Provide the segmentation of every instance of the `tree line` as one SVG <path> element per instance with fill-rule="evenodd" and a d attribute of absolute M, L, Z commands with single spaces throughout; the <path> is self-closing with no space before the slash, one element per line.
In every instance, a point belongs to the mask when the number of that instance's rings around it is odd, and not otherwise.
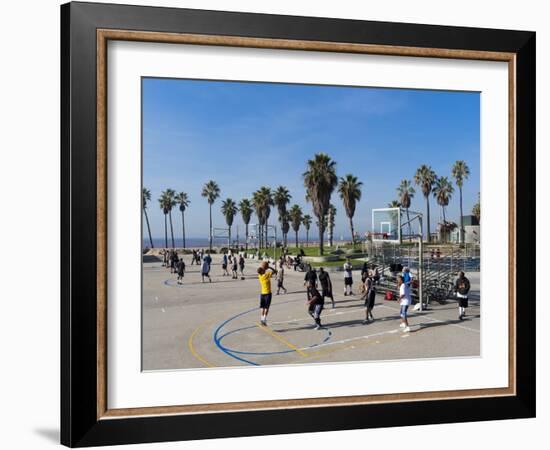
<path fill-rule="evenodd" d="M 302 176 L 306 194 L 306 201 L 311 205 L 318 229 L 319 241 L 319 254 L 323 255 L 325 231 L 328 231 L 329 246 L 332 246 L 336 209 L 331 202 L 331 197 L 335 190 L 341 199 L 348 221 L 353 243 L 355 244 L 356 236 L 353 220 L 357 204 L 361 199 L 363 183 L 351 173 L 339 178 L 336 173 L 336 162 L 325 153 L 316 153 L 306 164 L 306 169 Z M 306 243 L 309 243 L 309 233 L 313 218 L 308 214 L 304 214 L 301 207 L 296 204 L 289 206 L 293 197 L 285 186 L 280 186 L 273 190 L 267 186 L 262 186 L 248 198 L 243 198 L 238 203 L 229 197 L 221 202 L 221 211 L 228 227 L 228 238 L 231 243 L 231 231 L 234 220 L 239 212 L 244 223 L 246 236 L 249 236 L 249 226 L 253 213 L 258 217 L 258 243 L 260 248 L 265 247 L 268 240 L 268 222 L 272 209 L 276 209 L 282 233 L 283 245 L 287 245 L 288 237 L 291 227 L 295 234 L 295 244 L 298 248 L 298 232 L 302 224 L 306 231 Z M 446 224 L 446 210 L 455 189 L 447 176 L 438 177 L 429 165 L 421 165 L 414 174 L 413 181 L 420 189 L 426 201 L 427 237 L 430 242 L 430 197 L 432 194 L 443 213 L 443 223 Z M 164 215 L 164 229 L 165 247 L 168 248 L 168 224 L 170 229 L 171 243 L 174 248 L 174 235 L 172 217 L 172 210 L 178 206 L 182 217 L 183 248 L 186 248 L 185 231 L 185 212 L 190 204 L 188 193 L 165 189 L 157 200 Z M 464 239 L 462 193 L 463 184 L 470 174 L 467 164 L 463 161 L 456 161 L 452 167 L 451 175 L 459 189 L 460 197 L 460 223 L 462 244 Z M 202 188 L 201 195 L 209 203 L 209 247 L 212 248 L 213 235 L 212 218 L 212 207 L 221 194 L 221 189 L 214 180 L 209 180 Z M 415 190 L 410 180 L 403 179 L 397 189 L 398 199 L 394 201 L 388 206 L 404 208 L 409 221 L 409 209 Z M 147 209 L 152 196 L 147 188 L 142 189 L 142 207 L 145 215 L 151 248 L 153 245 Z M 479 199 L 472 212 L 479 218 Z"/>

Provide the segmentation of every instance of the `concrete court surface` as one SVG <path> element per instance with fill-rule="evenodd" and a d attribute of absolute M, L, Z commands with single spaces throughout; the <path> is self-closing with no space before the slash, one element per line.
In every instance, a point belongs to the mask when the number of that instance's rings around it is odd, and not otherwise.
<path fill-rule="evenodd" d="M 365 314 L 363 302 L 357 292 L 360 273 L 354 271 L 354 296 L 344 296 L 343 272 L 331 273 L 336 303 L 335 309 L 327 299 L 322 316 L 323 329 L 315 331 L 313 320 L 307 313 L 305 289 L 303 285 L 303 273 L 285 270 L 285 284 L 288 294 L 276 295 L 276 279 L 272 281 L 273 299 L 268 318 L 268 327 L 259 326 L 259 284 L 256 273 L 258 261 L 246 260 L 245 280 L 234 280 L 222 274 L 219 255 L 213 255 L 212 282 L 201 283 L 198 265 L 190 265 L 190 256 L 184 256 L 187 269 L 182 285 L 177 285 L 176 276 L 158 262 L 143 263 L 143 370 L 159 370 L 258 365 L 319 363 L 353 361 L 451 357 L 474 357 L 480 354 L 479 272 L 468 274 L 472 287 L 470 303 L 465 320 L 459 321 L 456 302 L 450 299 L 446 305 L 432 304 L 428 310 L 421 313 L 410 311 L 409 321 L 411 328 L 410 333 L 403 333 L 399 326 L 399 302 L 385 300 L 378 294 L 373 313 L 376 321 L 367 324 L 362 324 Z"/>

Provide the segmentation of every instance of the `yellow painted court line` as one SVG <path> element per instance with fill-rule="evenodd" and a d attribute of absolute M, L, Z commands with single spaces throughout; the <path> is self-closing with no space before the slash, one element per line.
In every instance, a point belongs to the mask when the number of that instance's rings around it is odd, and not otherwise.
<path fill-rule="evenodd" d="M 257 327 L 268 334 L 280 341 L 282 343 L 302 356 L 306 358 L 307 354 L 294 345 L 265 326 L 258 324 L 257 323 Z"/>
<path fill-rule="evenodd" d="M 189 338 L 188 342 L 188 346 L 193 356 L 197 359 L 203 363 L 208 367 L 216 367 L 215 365 L 211 363 L 203 357 L 196 351 L 194 347 L 193 340 L 195 336 L 206 324 L 202 324 L 195 329 Z"/>

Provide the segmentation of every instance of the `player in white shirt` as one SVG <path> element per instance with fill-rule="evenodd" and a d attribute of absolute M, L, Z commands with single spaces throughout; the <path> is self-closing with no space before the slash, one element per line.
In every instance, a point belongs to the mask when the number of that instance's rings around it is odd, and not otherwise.
<path fill-rule="evenodd" d="M 349 258 L 347 258 L 346 262 L 343 267 L 344 273 L 344 296 L 353 295 L 352 288 L 353 283 L 352 272 L 352 268 L 353 268 Z"/>
<path fill-rule="evenodd" d="M 401 325 L 399 326 L 403 328 L 403 332 L 409 332 L 410 328 L 408 323 L 407 316 L 409 306 L 412 304 L 412 300 L 410 292 L 410 288 L 404 281 L 402 276 L 397 276 L 399 292 L 400 308 Z"/>

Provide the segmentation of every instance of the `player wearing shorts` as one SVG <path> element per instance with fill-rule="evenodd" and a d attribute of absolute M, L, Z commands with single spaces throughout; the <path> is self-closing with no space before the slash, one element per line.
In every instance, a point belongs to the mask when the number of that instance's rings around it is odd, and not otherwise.
<path fill-rule="evenodd" d="M 352 288 L 353 283 L 352 272 L 352 268 L 353 268 L 349 258 L 347 258 L 346 262 L 343 267 L 344 273 L 344 296 L 351 295 L 353 295 Z"/>
<path fill-rule="evenodd" d="M 403 278 L 400 274 L 397 278 L 398 280 L 399 293 L 400 307 L 400 312 L 401 322 L 400 327 L 403 328 L 403 332 L 409 332 L 410 330 L 407 317 L 408 309 L 412 302 L 409 286 L 404 282 Z"/>
<path fill-rule="evenodd" d="M 285 295 L 287 293 L 287 289 L 284 286 L 284 263 L 282 258 L 279 262 L 278 266 L 277 279 L 277 293 L 275 294 L 279 295 L 281 289 L 283 290 Z"/>
<path fill-rule="evenodd" d="M 185 263 L 183 257 L 178 260 L 176 264 L 177 274 L 177 283 L 182 285 L 182 281 L 184 276 L 185 268 L 186 268 Z"/>
<path fill-rule="evenodd" d="M 321 313 L 324 307 L 324 299 L 315 286 L 312 286 L 307 289 L 308 299 L 308 312 L 314 320 L 316 325 L 314 328 L 318 330 L 322 328 L 321 321 Z"/>
<path fill-rule="evenodd" d="M 374 320 L 373 313 L 372 315 L 372 310 L 374 306 L 376 294 L 376 289 L 374 279 L 370 273 L 365 280 L 364 285 L 365 294 L 364 295 L 366 312 L 366 316 L 363 322 L 365 324 L 369 322 L 369 320 Z"/>
<path fill-rule="evenodd" d="M 243 280 L 245 279 L 244 274 L 245 260 L 242 254 L 239 257 L 239 271 L 240 269 L 241 280 Z"/>
<path fill-rule="evenodd" d="M 455 283 L 454 289 L 458 300 L 459 320 L 464 320 L 466 308 L 468 307 L 468 295 L 470 288 L 470 281 L 465 276 L 464 272 L 461 271 Z"/>
<path fill-rule="evenodd" d="M 222 257 L 222 275 L 224 276 L 229 275 L 227 268 L 228 264 L 228 256 L 225 252 Z"/>
<path fill-rule="evenodd" d="M 272 275 L 277 273 L 277 271 L 269 266 L 267 262 L 263 261 L 257 271 L 261 289 L 260 298 L 260 309 L 261 315 L 260 322 L 262 326 L 267 326 L 267 317 L 269 310 L 272 298 L 271 283 L 271 279 Z"/>
<path fill-rule="evenodd" d="M 211 265 L 212 259 L 208 252 L 207 252 L 203 259 L 201 267 L 201 279 L 204 284 L 206 276 L 209 280 L 209 282 L 213 282 L 209 274 Z"/>
<path fill-rule="evenodd" d="M 238 261 L 236 256 L 233 256 L 232 261 L 232 279 L 238 279 Z"/>
<path fill-rule="evenodd" d="M 323 297 L 323 299 L 330 298 L 332 302 L 332 308 L 335 308 L 335 303 L 333 293 L 331 280 L 329 274 L 325 271 L 323 267 L 320 267 L 319 274 L 318 278 L 322 289 L 321 293 Z"/>

